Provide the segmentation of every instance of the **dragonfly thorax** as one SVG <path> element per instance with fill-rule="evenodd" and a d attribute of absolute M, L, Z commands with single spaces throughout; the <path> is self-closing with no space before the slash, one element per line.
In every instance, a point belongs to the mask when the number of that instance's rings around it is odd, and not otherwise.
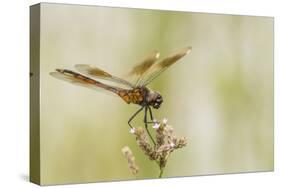
<path fill-rule="evenodd" d="M 136 104 L 143 106 L 151 106 L 156 109 L 160 108 L 161 104 L 162 104 L 163 100 L 162 96 L 157 92 L 153 91 L 146 87 L 137 87 L 137 88 L 130 90 L 119 90 L 117 94 L 124 100 L 129 104 L 131 103 Z"/>

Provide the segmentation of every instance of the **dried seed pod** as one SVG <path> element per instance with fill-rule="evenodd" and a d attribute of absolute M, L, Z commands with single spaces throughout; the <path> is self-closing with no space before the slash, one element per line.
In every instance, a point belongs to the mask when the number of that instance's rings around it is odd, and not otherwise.
<path fill-rule="evenodd" d="M 121 151 L 122 151 L 123 154 L 127 160 L 128 164 L 128 167 L 131 173 L 135 175 L 138 173 L 139 169 L 140 168 L 136 165 L 135 160 L 135 158 L 131 150 L 128 146 L 124 146 L 126 147 L 123 147 Z"/>

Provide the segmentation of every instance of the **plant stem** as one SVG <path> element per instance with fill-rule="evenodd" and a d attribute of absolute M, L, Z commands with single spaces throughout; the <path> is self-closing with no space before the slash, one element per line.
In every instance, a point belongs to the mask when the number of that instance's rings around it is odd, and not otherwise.
<path fill-rule="evenodd" d="M 163 173 L 164 169 L 165 168 L 160 168 L 159 178 L 162 178 Z"/>

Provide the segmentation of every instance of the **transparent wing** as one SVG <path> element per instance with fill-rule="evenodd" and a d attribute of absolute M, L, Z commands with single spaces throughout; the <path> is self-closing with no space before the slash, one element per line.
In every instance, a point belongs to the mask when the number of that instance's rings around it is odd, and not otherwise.
<path fill-rule="evenodd" d="M 133 69 L 129 72 L 129 76 L 135 76 L 136 80 L 136 84 L 134 85 L 138 85 L 138 82 L 140 82 L 142 77 L 145 73 L 148 69 L 149 70 L 152 65 L 159 59 L 160 53 L 158 51 L 154 50 L 154 51 L 142 60 L 139 64 L 132 68 Z"/>
<path fill-rule="evenodd" d="M 180 59 L 191 52 L 192 48 L 193 47 L 187 47 L 185 48 L 184 48 L 172 55 L 165 58 L 158 63 L 153 64 L 146 73 L 138 84 L 138 86 L 145 86 L 147 85 L 153 80 L 157 77 L 164 71 L 179 60 Z"/>
<path fill-rule="evenodd" d="M 134 86 L 134 85 L 127 81 L 118 77 L 112 75 L 106 72 L 99 68 L 95 67 L 91 65 L 83 64 L 78 64 L 74 66 L 79 72 L 87 76 L 100 79 L 107 80 L 116 83 L 124 85 L 130 88 L 133 88 Z"/>
<path fill-rule="evenodd" d="M 159 52 L 155 50 L 156 51 L 154 51 L 141 61 L 139 64 L 132 68 L 132 69 L 129 74 L 132 75 L 141 75 L 149 69 L 158 59 L 160 55 L 160 53 Z"/>
<path fill-rule="evenodd" d="M 123 89 L 121 88 L 115 87 L 104 84 L 93 79 L 91 79 L 82 75 L 69 70 L 63 69 L 57 69 L 56 68 L 57 72 L 50 72 L 50 75 L 56 78 L 70 83 L 76 85 L 81 86 L 92 89 L 96 91 L 101 91 L 113 94 L 113 93 L 117 93 Z"/>

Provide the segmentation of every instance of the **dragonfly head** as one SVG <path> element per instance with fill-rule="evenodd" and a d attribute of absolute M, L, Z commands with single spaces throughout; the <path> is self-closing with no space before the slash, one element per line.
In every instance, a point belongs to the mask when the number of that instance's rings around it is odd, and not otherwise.
<path fill-rule="evenodd" d="M 154 91 L 150 91 L 148 95 L 148 104 L 154 108 L 156 109 L 160 108 L 161 104 L 162 104 L 163 100 L 162 96 L 158 93 Z"/>

